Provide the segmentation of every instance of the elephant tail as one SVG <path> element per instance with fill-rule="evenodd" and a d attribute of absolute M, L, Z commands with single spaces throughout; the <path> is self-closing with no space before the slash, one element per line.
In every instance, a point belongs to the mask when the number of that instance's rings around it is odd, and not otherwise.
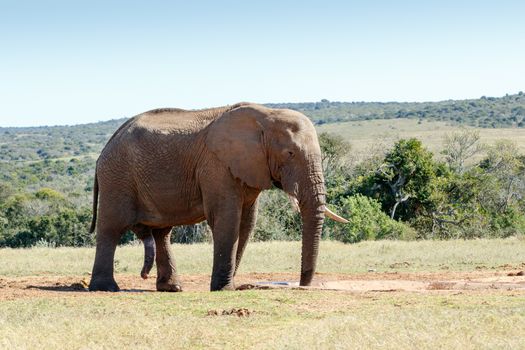
<path fill-rule="evenodd" d="M 99 191 L 98 184 L 97 175 L 95 171 L 94 183 L 93 194 L 93 213 L 91 225 L 89 232 L 89 233 L 93 233 L 95 230 L 96 223 L 97 219 L 98 196 L 98 189 Z"/>

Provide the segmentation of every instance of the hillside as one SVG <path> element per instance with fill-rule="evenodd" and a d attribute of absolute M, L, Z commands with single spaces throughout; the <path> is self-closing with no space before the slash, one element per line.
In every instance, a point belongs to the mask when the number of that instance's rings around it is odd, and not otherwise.
<path fill-rule="evenodd" d="M 331 102 L 327 100 L 311 103 L 272 103 L 267 106 L 279 108 L 288 108 L 300 111 L 307 115 L 317 124 L 346 121 L 357 121 L 379 119 L 392 119 L 403 118 L 438 121 L 445 121 L 485 128 L 516 127 L 525 128 L 525 95 L 522 91 L 517 94 L 497 98 L 484 96 L 478 99 L 460 100 L 450 100 L 438 102 L 425 102 L 421 103 L 407 102 L 403 103 L 397 102 Z"/>
<path fill-rule="evenodd" d="M 81 125 L 69 126 L 6 128 L 0 128 L 0 191 L 0 198 L 9 196 L 12 191 L 33 192 L 44 187 L 49 187 L 67 195 L 72 202 L 79 206 L 86 206 L 90 201 L 95 163 L 96 158 L 111 135 L 125 119 L 114 120 Z"/>
<path fill-rule="evenodd" d="M 423 121 L 401 118 L 399 119 L 385 119 L 328 123 L 316 126 L 318 133 L 326 132 L 332 134 L 341 136 L 351 144 L 352 155 L 359 159 L 370 154 L 370 150 L 376 148 L 387 149 L 399 139 L 416 138 L 422 141 L 426 148 L 439 158 L 444 145 L 445 137 L 460 130 L 474 130 L 479 133 L 480 141 L 486 145 L 493 145 L 500 140 L 511 140 L 516 144 L 521 153 L 525 153 L 525 131 L 521 128 L 480 128 L 449 122 L 428 120 Z M 482 151 L 479 156 L 483 155 Z"/>
<path fill-rule="evenodd" d="M 483 127 L 492 127 L 480 129 L 482 141 L 488 143 L 501 138 L 513 139 L 521 149 L 525 149 L 525 133 L 520 131 L 525 122 L 525 94 L 520 93 L 499 98 L 485 97 L 474 100 L 449 101 L 426 103 L 331 102 L 324 100 L 314 103 L 293 103 L 267 104 L 272 107 L 291 108 L 303 112 L 317 124 L 319 132 L 327 132 L 341 135 L 350 142 L 356 153 L 360 153 L 379 140 L 386 146 L 403 137 L 418 137 L 435 153 L 439 153 L 444 135 L 452 131 L 461 125 Z M 89 201 L 95 160 L 104 145 L 112 134 L 126 119 L 116 119 L 102 122 L 70 126 L 7 128 L 0 128 L 0 182 L 11 187 L 33 191 L 43 187 L 51 187 L 63 193 L 74 194 L 81 201 Z"/>
<path fill-rule="evenodd" d="M 468 100 L 451 100 L 439 102 L 411 103 L 390 102 L 386 103 L 372 102 L 332 102 L 325 100 L 319 102 L 291 103 L 278 103 L 266 104 L 270 107 L 295 109 L 307 115 L 318 125 L 338 122 L 399 119 L 416 119 L 421 122 L 447 122 L 447 125 L 465 125 L 483 128 L 525 128 L 525 94 L 521 92 L 514 95 L 508 95 L 498 98 L 490 97 Z M 35 161 L 47 159 L 60 159 L 98 154 L 109 137 L 125 119 L 117 119 L 108 121 L 81 125 L 67 126 L 8 128 L 0 128 L 0 161 Z M 328 127 L 327 130 L 340 129 Z M 353 128 L 360 125 L 350 124 Z"/>
<path fill-rule="evenodd" d="M 92 154 L 98 154 L 105 143 L 117 128 L 123 123 L 125 119 L 116 119 L 108 121 L 70 126 L 54 126 L 7 128 L 0 128 L 0 161 L 35 161 L 47 159 L 54 159 L 68 157 L 77 157 Z"/>

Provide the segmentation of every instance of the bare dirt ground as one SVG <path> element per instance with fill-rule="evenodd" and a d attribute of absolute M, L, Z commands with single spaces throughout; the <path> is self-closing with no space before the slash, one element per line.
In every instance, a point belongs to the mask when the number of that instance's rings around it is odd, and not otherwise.
<path fill-rule="evenodd" d="M 500 291 L 511 291 L 525 294 L 525 274 L 523 270 L 486 270 L 465 272 L 404 273 L 400 272 L 384 273 L 371 272 L 366 274 L 317 274 L 310 289 L 338 290 L 353 293 L 386 292 L 415 293 L 452 293 L 463 292 L 492 293 Z M 50 276 L 0 277 L 0 300 L 9 300 L 25 298 L 85 297 L 90 276 Z M 297 274 L 285 273 L 252 273 L 236 276 L 236 282 L 239 289 L 304 288 L 298 286 Z M 144 281 L 139 276 L 125 275 L 116 275 L 116 279 L 124 293 L 155 292 L 155 275 Z M 180 275 L 184 292 L 209 291 L 210 275 Z M 102 293 L 93 293 L 94 296 Z"/>

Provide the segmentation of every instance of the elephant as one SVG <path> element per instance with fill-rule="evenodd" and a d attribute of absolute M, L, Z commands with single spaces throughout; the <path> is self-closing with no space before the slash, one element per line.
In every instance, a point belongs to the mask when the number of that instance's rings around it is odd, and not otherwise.
<path fill-rule="evenodd" d="M 310 286 L 315 271 L 320 237 L 325 215 L 339 221 L 345 221 L 326 207 L 320 148 L 314 126 L 307 117 L 296 111 L 285 109 L 272 109 L 257 104 L 244 102 L 223 107 L 195 110 L 168 108 L 152 110 L 130 118 L 114 133 L 103 149 L 96 163 L 93 198 L 93 217 L 90 233 L 96 231 L 96 251 L 89 291 L 120 291 L 114 277 L 114 254 L 121 235 L 131 229 L 145 244 L 145 258 L 141 276 L 146 279 L 155 259 L 157 269 L 156 290 L 161 291 L 182 291 L 181 284 L 170 249 L 170 234 L 173 226 L 194 224 L 206 220 L 211 228 L 213 241 L 213 264 L 210 291 L 235 290 L 234 278 L 250 235 L 256 223 L 258 198 L 261 191 L 276 187 L 287 193 L 299 209 L 303 225 L 300 286 Z"/>

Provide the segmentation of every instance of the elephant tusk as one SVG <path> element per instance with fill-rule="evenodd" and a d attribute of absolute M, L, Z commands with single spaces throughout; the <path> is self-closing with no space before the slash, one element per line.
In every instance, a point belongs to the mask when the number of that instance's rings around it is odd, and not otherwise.
<path fill-rule="evenodd" d="M 336 221 L 343 223 L 349 223 L 349 221 L 333 212 L 327 207 L 325 205 L 325 210 L 324 212 L 326 216 Z"/>
<path fill-rule="evenodd" d="M 324 212 L 326 216 L 338 222 L 345 223 L 349 223 L 349 221 L 333 212 L 325 206 L 325 208 Z M 300 213 L 300 209 L 298 200 L 293 196 L 288 194 L 288 197 L 292 206 L 293 210 Z"/>

